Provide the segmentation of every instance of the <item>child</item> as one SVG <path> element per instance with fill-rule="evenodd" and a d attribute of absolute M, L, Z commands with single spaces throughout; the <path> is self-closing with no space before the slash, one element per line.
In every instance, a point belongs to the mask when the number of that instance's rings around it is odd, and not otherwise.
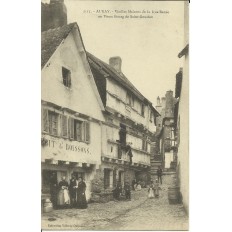
<path fill-rule="evenodd" d="M 151 183 L 148 190 L 148 198 L 154 198 L 154 185 L 152 181 Z"/>

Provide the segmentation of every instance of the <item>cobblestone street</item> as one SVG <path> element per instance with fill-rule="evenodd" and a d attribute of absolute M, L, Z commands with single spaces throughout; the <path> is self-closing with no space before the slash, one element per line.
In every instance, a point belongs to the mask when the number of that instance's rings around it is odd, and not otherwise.
<path fill-rule="evenodd" d="M 81 210 L 77 209 L 73 209 L 55 210 L 49 213 L 43 213 L 42 218 L 42 229 L 52 229 L 81 230 L 188 230 L 188 218 L 182 205 L 169 205 L 168 200 L 168 185 L 161 185 L 162 191 L 160 191 L 160 198 L 156 199 L 147 199 L 147 188 L 136 192 L 132 191 L 132 201 L 119 201 L 117 202 L 111 201 L 107 203 L 93 203 L 88 205 L 88 209 Z"/>

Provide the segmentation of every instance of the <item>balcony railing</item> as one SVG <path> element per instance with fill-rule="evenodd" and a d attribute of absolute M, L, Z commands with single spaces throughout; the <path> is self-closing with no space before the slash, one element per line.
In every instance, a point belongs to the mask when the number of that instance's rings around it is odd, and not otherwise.
<path fill-rule="evenodd" d="M 119 163 L 131 163 L 129 152 L 127 150 L 125 145 L 121 145 L 120 143 L 110 140 L 108 140 L 107 147 L 107 154 L 104 155 L 105 158 L 110 160 L 110 161 L 114 160 L 114 162 Z M 140 164 L 150 166 L 150 155 L 148 152 L 137 149 L 136 149 L 132 147 L 131 149 L 132 157 L 132 163 Z"/>

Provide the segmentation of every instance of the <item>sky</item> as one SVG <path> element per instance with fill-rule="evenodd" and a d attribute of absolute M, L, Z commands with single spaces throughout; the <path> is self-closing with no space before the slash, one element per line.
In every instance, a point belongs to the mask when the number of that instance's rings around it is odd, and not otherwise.
<path fill-rule="evenodd" d="M 132 82 L 139 91 L 155 105 L 157 97 L 165 96 L 166 91 L 171 90 L 175 91 L 175 76 L 182 64 L 182 59 L 179 59 L 177 55 L 184 48 L 184 3 L 181 1 L 90 1 L 64 0 L 67 9 L 68 23 L 75 22 L 79 25 L 80 30 L 86 50 L 107 63 L 112 56 L 120 56 L 122 60 L 122 71 L 127 78 Z M 97 10 L 133 10 L 140 11 L 144 10 L 169 11 L 168 15 L 163 13 L 153 14 L 153 19 L 144 19 L 98 18 Z M 93 13 L 83 13 L 85 9 Z M 121 16 L 126 14 L 117 14 Z M 49 0 L 44 1 L 49 3 Z"/>

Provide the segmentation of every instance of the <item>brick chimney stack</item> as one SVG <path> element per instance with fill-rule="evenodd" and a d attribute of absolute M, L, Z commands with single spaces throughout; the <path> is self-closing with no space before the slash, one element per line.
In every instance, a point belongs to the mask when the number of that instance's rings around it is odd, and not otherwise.
<path fill-rule="evenodd" d="M 161 104 L 164 109 L 166 105 L 166 99 L 167 98 L 163 97 L 161 99 Z"/>
<path fill-rule="evenodd" d="M 161 106 L 160 101 L 160 97 L 158 95 L 157 100 L 157 105 L 158 107 Z"/>
<path fill-rule="evenodd" d="M 63 0 L 50 0 L 50 2 L 49 4 L 41 2 L 41 31 L 45 31 L 51 29 L 52 29 L 63 26 L 63 25 L 67 25 L 67 10 Z"/>
<path fill-rule="evenodd" d="M 117 72 L 121 73 L 122 59 L 118 56 L 114 57 L 111 57 L 109 60 L 109 65 L 114 68 Z"/>

